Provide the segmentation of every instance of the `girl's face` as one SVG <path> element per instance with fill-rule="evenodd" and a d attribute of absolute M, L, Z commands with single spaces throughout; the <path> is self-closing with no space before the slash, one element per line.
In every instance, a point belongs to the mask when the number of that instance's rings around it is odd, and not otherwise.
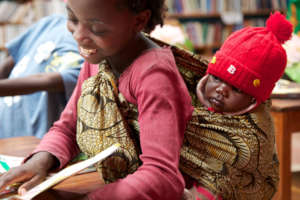
<path fill-rule="evenodd" d="M 88 62 L 96 64 L 102 61 L 103 59 L 117 55 L 131 50 L 130 46 L 130 42 L 136 35 L 139 31 L 136 21 L 136 16 L 125 7 L 120 5 L 120 0 L 68 0 L 67 3 L 68 21 L 67 26 L 69 30 L 73 35 L 79 46 L 80 53 Z"/>
<path fill-rule="evenodd" d="M 220 79 L 212 75 L 208 75 L 208 77 L 206 83 L 202 89 L 203 96 L 205 100 L 207 105 L 205 106 L 212 107 L 216 112 L 225 113 L 239 113 L 243 111 L 248 109 L 250 105 L 255 105 L 253 97 L 228 84 L 224 82 Z"/>

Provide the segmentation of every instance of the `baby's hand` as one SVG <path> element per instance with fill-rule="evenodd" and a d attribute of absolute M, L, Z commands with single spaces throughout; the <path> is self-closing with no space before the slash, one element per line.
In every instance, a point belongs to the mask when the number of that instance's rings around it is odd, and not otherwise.
<path fill-rule="evenodd" d="M 192 193 L 187 189 L 185 187 L 183 195 L 182 200 L 195 200 L 195 198 L 194 198 Z"/>

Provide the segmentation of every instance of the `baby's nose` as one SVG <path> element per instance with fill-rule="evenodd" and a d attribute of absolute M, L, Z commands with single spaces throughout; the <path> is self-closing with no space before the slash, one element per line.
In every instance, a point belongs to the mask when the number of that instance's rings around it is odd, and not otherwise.
<path fill-rule="evenodd" d="M 224 97 L 228 97 L 228 93 L 230 89 L 230 86 L 225 83 L 221 83 L 216 89 L 216 92 L 224 96 Z"/>

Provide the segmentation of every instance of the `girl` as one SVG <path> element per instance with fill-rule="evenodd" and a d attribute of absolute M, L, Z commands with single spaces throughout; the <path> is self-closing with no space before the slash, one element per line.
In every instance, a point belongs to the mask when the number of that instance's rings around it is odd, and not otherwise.
<path fill-rule="evenodd" d="M 184 188 L 184 181 L 178 169 L 180 149 L 186 124 L 192 113 L 191 101 L 186 86 L 177 69 L 172 52 L 169 48 L 161 48 L 143 35 L 141 31 L 151 31 L 156 24 L 163 24 L 164 0 L 68 0 L 67 4 L 68 18 L 68 28 L 77 42 L 81 54 L 86 60 L 80 74 L 78 82 L 73 94 L 61 117 L 44 137 L 32 156 L 21 166 L 10 171 L 0 178 L 0 185 L 2 189 L 10 183 L 21 181 L 25 182 L 18 190 L 22 194 L 43 180 L 50 170 L 62 168 L 81 150 L 91 157 L 113 143 L 115 138 L 120 138 L 125 141 L 121 151 L 116 154 L 117 160 L 125 161 L 115 166 L 122 172 L 122 164 L 126 165 L 126 169 L 123 174 L 133 173 L 117 181 L 110 179 L 109 173 L 115 171 L 102 171 L 115 162 L 105 162 L 97 167 L 107 182 L 114 182 L 101 187 L 80 199 L 124 199 L 153 199 L 157 200 L 180 199 Z M 122 119 L 126 113 L 120 112 L 117 106 L 123 98 L 125 106 L 127 102 L 137 106 L 139 113 L 138 121 L 140 126 L 139 145 L 142 153 L 139 157 L 142 163 L 140 167 L 136 170 L 139 164 L 132 150 L 126 147 L 133 144 L 127 132 L 127 125 L 123 123 Z M 126 162 L 130 160 L 130 169 Z M 119 90 L 122 95 L 117 94 Z"/>

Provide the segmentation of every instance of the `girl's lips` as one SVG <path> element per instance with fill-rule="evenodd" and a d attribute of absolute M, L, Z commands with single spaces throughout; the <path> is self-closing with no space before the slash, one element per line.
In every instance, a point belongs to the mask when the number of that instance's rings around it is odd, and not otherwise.
<path fill-rule="evenodd" d="M 79 48 L 80 54 L 86 57 L 91 56 L 91 55 L 96 53 L 97 51 L 97 49 L 86 49 L 80 46 Z"/>

